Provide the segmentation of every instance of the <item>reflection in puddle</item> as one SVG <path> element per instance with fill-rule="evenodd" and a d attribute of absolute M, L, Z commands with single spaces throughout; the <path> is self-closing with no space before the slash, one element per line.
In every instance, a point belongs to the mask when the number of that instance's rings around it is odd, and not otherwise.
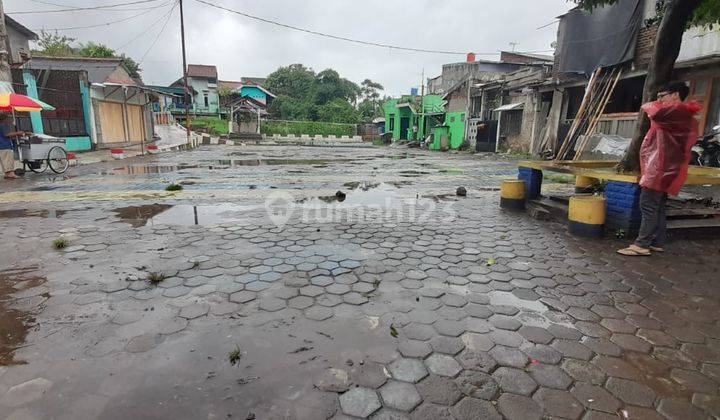
<path fill-rule="evenodd" d="M 237 213 L 256 209 L 262 206 L 243 206 L 230 203 L 224 203 L 213 205 L 176 205 L 158 204 L 134 206 L 119 208 L 113 210 L 119 218 L 135 227 L 148 225 L 152 226 L 161 224 L 190 226 L 197 225 L 212 225 L 242 220 Z"/>
<path fill-rule="evenodd" d="M 11 306 L 15 300 L 12 295 L 17 292 L 40 286 L 45 282 L 45 278 L 29 275 L 37 268 L 26 268 L 28 269 L 8 270 L 0 271 L 0 365 L 24 364 L 26 362 L 15 360 L 15 351 L 24 344 L 29 330 L 33 325 L 35 318 L 33 313 L 22 311 Z"/>
<path fill-rule="evenodd" d="M 401 177 L 419 177 L 425 175 L 429 175 L 430 173 L 431 172 L 412 170 L 407 170 L 403 171 L 400 171 L 399 173 Z"/>
<path fill-rule="evenodd" d="M 403 205 L 430 202 L 431 200 L 408 197 L 400 195 L 397 187 L 387 183 L 362 183 L 358 182 L 345 184 L 348 188 L 355 187 L 352 191 L 345 193 L 339 192 L 334 195 L 311 197 L 307 197 L 296 200 L 296 203 L 301 204 L 305 207 L 323 207 L 329 204 L 340 208 L 349 207 L 358 207 L 369 206 L 387 208 L 399 207 Z"/>
<path fill-rule="evenodd" d="M 12 210 L 4 210 L 0 211 L 0 219 L 24 218 L 25 217 L 54 218 L 61 218 L 68 210 L 40 210 L 18 209 L 14 209 Z"/>

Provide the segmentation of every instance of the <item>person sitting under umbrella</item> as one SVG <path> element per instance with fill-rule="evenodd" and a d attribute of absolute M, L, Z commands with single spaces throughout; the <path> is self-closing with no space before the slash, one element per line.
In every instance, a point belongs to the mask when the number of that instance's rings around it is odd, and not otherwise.
<path fill-rule="evenodd" d="M 15 179 L 19 178 L 14 171 L 14 159 L 12 138 L 25 135 L 25 133 L 21 131 L 14 131 L 14 129 L 9 123 L 8 115 L 4 113 L 0 113 L 0 165 L 6 179 Z"/>

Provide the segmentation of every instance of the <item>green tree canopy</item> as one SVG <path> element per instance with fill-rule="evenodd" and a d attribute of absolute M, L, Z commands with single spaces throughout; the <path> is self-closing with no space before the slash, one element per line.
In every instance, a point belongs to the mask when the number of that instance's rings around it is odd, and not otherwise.
<path fill-rule="evenodd" d="M 358 112 L 353 105 L 348 102 L 348 101 L 341 98 L 336 98 L 331 101 L 319 106 L 317 112 L 318 120 L 327 122 L 338 123 L 352 123 L 354 124 L 359 122 L 359 117 Z"/>
<path fill-rule="evenodd" d="M 116 51 L 102 43 L 90 42 L 84 44 L 80 43 L 79 47 L 74 47 L 70 44 L 76 39 L 54 33 L 42 31 L 38 43 L 40 50 L 34 51 L 40 55 L 59 57 L 77 57 L 100 58 L 121 58 L 123 66 L 132 78 L 141 78 L 140 73 L 142 70 L 137 62 L 130 57 L 123 54 L 118 55 Z"/>
<path fill-rule="evenodd" d="M 703 0 L 695 10 L 691 18 L 688 23 L 688 26 L 712 26 L 720 24 L 720 0 Z M 592 10 L 597 7 L 615 4 L 619 0 L 573 0 L 580 7 L 587 10 Z M 656 9 L 658 13 L 658 18 L 654 20 L 659 22 L 668 4 L 668 0 L 657 0 Z"/>
<path fill-rule="evenodd" d="M 40 55 L 57 57 L 70 56 L 74 55 L 74 50 L 70 44 L 75 41 L 75 38 L 68 37 L 57 33 L 47 32 L 43 30 L 40 34 L 39 39 L 37 42 L 40 49 L 36 51 Z"/>
<path fill-rule="evenodd" d="M 267 77 L 266 87 L 277 96 L 269 111 L 272 116 L 279 119 L 298 120 L 305 120 L 353 123 L 359 121 L 359 113 L 354 105 L 361 94 L 361 88 L 356 84 L 340 76 L 338 72 L 332 69 L 327 69 L 317 73 L 312 69 L 300 64 L 293 64 L 278 69 Z"/>

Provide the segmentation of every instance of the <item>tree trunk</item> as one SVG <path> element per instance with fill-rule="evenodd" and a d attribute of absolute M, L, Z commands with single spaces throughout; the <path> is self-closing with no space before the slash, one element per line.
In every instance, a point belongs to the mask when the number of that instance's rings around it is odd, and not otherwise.
<path fill-rule="evenodd" d="M 659 90 L 666 84 L 671 81 L 675 63 L 680 51 L 684 31 L 694 12 L 702 2 L 702 0 L 671 0 L 666 3 L 665 12 L 659 26 L 655 41 L 653 54 L 648 69 L 643 92 L 643 103 L 654 100 Z M 650 122 L 646 114 L 641 109 L 638 113 L 634 135 L 630 144 L 617 168 L 619 172 L 637 172 L 639 168 L 639 153 L 644 138 L 650 126 Z"/>

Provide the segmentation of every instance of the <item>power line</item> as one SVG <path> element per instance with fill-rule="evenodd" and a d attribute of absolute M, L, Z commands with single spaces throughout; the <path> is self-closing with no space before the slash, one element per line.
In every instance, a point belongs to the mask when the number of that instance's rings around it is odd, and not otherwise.
<path fill-rule="evenodd" d="M 222 10 L 243 16 L 255 20 L 288 29 L 347 42 L 370 46 L 386 48 L 396 50 L 429 53 L 452 55 L 465 55 L 469 52 L 426 49 L 400 46 L 384 43 L 360 40 L 326 33 L 299 27 L 256 16 L 248 13 L 228 8 L 223 6 L 217 5 L 205 0 L 194 0 L 200 3 Z M 493 56 L 498 54 L 498 52 L 476 52 L 475 55 L 484 55 Z M 554 50 L 543 50 L 539 51 L 525 51 L 525 53 L 538 53 L 552 51 Z M 519 51 L 516 53 L 523 53 Z"/>
<path fill-rule="evenodd" d="M 267 19 L 214 4 L 204 0 L 194 0 L 200 3 L 219 9 L 233 13 L 255 20 L 284 28 L 329 38 L 358 44 L 398 50 L 453 55 L 464 55 L 468 52 L 449 51 L 426 49 L 408 47 L 404 47 L 383 43 L 359 40 L 346 37 L 329 34 L 313 30 L 298 27 Z M 496 53 L 476 53 L 483 55 L 496 55 Z"/>
<path fill-rule="evenodd" d="M 141 57 L 138 63 L 138 66 L 141 65 L 143 61 L 147 55 L 153 48 L 161 36 L 172 17 L 172 14 L 178 4 L 177 0 L 172 7 L 168 16 L 165 22 L 155 38 L 149 47 Z"/>
<path fill-rule="evenodd" d="M 174 6 L 168 12 L 164 14 L 154 21 L 146 28 L 137 35 L 129 40 L 121 46 L 117 48 L 117 50 L 121 50 L 148 32 L 153 26 L 172 13 Z"/>
<path fill-rule="evenodd" d="M 112 25 L 112 24 L 124 22 L 143 15 L 148 12 L 140 12 L 140 13 L 124 18 L 93 25 L 81 26 L 74 27 L 54 28 L 35 28 L 32 30 L 49 31 L 62 31 L 67 30 L 86 29 L 99 27 Z M 154 6 L 153 8 L 161 8 L 171 4 L 171 0 L 158 6 Z"/>
<path fill-rule="evenodd" d="M 162 0 L 137 0 L 130 2 L 86 7 L 74 7 L 63 9 L 44 10 L 36 11 L 24 11 L 4 12 L 7 14 L 37 14 L 46 13 L 69 12 L 77 11 L 100 10 L 110 9 L 122 6 L 156 2 Z M 146 9 L 116 9 L 116 11 L 148 10 Z M 69 7 L 63 5 L 53 4 L 47 2 L 43 4 L 50 4 L 62 7 Z"/>

